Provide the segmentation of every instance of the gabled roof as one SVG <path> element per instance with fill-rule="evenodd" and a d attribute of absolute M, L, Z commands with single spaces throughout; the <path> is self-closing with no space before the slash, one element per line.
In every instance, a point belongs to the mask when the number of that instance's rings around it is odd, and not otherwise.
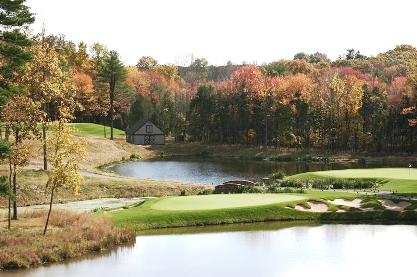
<path fill-rule="evenodd" d="M 136 122 L 136 123 L 131 126 L 128 126 L 126 130 L 126 134 L 128 135 L 132 135 L 134 134 L 142 127 L 146 124 L 149 123 L 154 124 L 152 125 L 157 126 L 149 120 L 145 119 L 143 119 Z M 156 126 L 157 130 L 158 130 L 163 134 L 164 132 L 162 131 L 157 127 Z"/>
<path fill-rule="evenodd" d="M 128 126 L 126 130 L 126 134 L 133 134 L 144 125 L 150 120 L 144 119 L 137 121 L 136 123 L 131 126 Z"/>

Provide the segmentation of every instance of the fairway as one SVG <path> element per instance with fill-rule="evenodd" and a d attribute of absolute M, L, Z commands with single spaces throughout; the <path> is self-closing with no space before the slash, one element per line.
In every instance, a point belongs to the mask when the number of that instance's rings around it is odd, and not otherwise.
<path fill-rule="evenodd" d="M 104 137 L 104 129 L 103 125 L 101 125 L 93 123 L 70 123 L 70 126 L 74 127 L 76 130 L 76 135 L 81 136 L 87 136 Z M 123 137 L 125 136 L 125 132 L 119 129 L 114 128 L 114 136 L 117 137 Z M 107 137 L 110 137 L 110 127 L 106 126 L 106 133 Z"/>
<path fill-rule="evenodd" d="M 227 208 L 231 208 L 266 205 L 275 203 L 295 201 L 305 199 L 306 197 L 296 195 L 284 194 L 219 194 L 217 195 L 187 196 L 173 197 L 165 198 L 152 205 L 152 209 L 163 210 L 207 210 Z"/>
<path fill-rule="evenodd" d="M 417 180 L 417 169 L 401 168 L 377 168 L 375 169 L 356 169 L 336 170 L 315 172 L 311 172 L 311 174 L 322 176 L 330 177 L 343 178 L 373 178 L 390 179 L 413 180 Z"/>

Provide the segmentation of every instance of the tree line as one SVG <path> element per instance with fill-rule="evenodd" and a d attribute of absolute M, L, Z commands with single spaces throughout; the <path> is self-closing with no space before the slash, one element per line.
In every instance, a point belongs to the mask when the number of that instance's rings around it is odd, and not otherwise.
<path fill-rule="evenodd" d="M 410 152 L 417 150 L 416 109 L 417 83 L 417 51 L 413 46 L 402 45 L 388 52 L 369 58 L 352 49 L 348 50 L 346 55 L 332 62 L 323 54 L 308 55 L 304 53 L 298 53 L 293 60 L 283 60 L 261 66 L 253 65 L 243 65 L 238 68 L 224 81 L 207 83 L 199 87 L 195 97 L 191 100 L 188 115 L 188 132 L 192 140 L 207 142 L 226 143 L 237 143 L 253 145 L 266 145 L 307 148 L 313 147 L 333 151 L 368 151 L 389 152 L 393 151 Z"/>

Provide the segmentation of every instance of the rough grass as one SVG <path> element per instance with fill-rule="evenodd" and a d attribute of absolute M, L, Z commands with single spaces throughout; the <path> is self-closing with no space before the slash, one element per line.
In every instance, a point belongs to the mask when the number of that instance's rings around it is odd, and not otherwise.
<path fill-rule="evenodd" d="M 106 218 L 95 216 L 88 214 L 77 214 L 66 211 L 61 211 L 57 210 L 52 212 L 50 220 L 50 228 L 45 236 L 42 235 L 42 229 L 46 215 L 46 211 L 40 211 L 25 213 L 19 221 L 13 221 L 13 228 L 11 232 L 4 229 L 0 229 L 0 269 L 10 269 L 27 268 L 57 262 L 61 262 L 73 258 L 80 257 L 84 255 L 108 250 L 116 246 L 134 242 L 135 236 L 131 230 L 114 226 L 111 221 Z M 4 220 L 1 225 L 5 225 Z"/>
<path fill-rule="evenodd" d="M 97 124 L 93 123 L 70 123 L 71 126 L 75 128 L 77 132 L 76 135 L 81 136 L 86 136 L 103 137 L 104 139 L 104 126 L 102 125 Z M 115 128 L 113 128 L 114 133 L 114 137 L 118 137 L 123 138 L 125 137 L 125 132 L 122 130 Z M 106 126 L 106 135 L 109 139 L 110 135 L 110 127 Z"/>

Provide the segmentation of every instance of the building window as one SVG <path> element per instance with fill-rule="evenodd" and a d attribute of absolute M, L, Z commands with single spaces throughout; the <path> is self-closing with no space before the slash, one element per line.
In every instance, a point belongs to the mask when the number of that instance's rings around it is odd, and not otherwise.
<path fill-rule="evenodd" d="M 146 133 L 152 133 L 153 131 L 153 126 L 151 125 L 146 125 Z"/>

